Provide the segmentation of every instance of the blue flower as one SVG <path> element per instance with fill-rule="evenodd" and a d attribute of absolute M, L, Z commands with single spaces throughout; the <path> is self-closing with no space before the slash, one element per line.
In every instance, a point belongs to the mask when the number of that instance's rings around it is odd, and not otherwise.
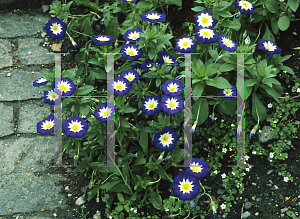
<path fill-rule="evenodd" d="M 89 127 L 88 123 L 80 117 L 76 115 L 66 120 L 62 125 L 62 129 L 65 135 L 69 137 L 76 138 L 80 138 L 86 135 L 87 131 L 88 131 Z"/>
<path fill-rule="evenodd" d="M 135 28 L 137 29 L 133 29 L 127 30 L 123 36 L 123 37 L 126 41 L 135 42 L 140 40 L 140 36 L 139 32 L 142 32 L 143 34 L 142 28 Z"/>
<path fill-rule="evenodd" d="M 232 99 L 236 98 L 232 96 L 237 96 L 237 91 L 235 86 L 231 85 L 231 88 L 219 89 L 219 91 L 220 95 L 224 95 L 226 96 L 225 99 Z"/>
<path fill-rule="evenodd" d="M 147 59 L 141 66 L 142 69 L 150 69 L 152 71 L 156 71 L 156 69 L 153 64 L 153 60 Z"/>
<path fill-rule="evenodd" d="M 198 30 L 200 28 L 213 28 L 216 24 L 219 21 L 213 17 L 209 11 L 208 8 L 205 8 L 203 11 L 196 15 L 194 15 L 194 16 L 196 20 L 196 25 L 195 29 Z"/>
<path fill-rule="evenodd" d="M 190 53 L 195 49 L 197 45 L 197 41 L 192 39 L 190 36 L 186 36 L 188 37 L 185 37 L 181 39 L 175 39 L 176 43 L 176 47 L 173 50 L 183 53 Z"/>
<path fill-rule="evenodd" d="M 195 34 L 194 35 L 195 37 L 200 43 L 205 44 L 209 44 L 217 42 L 217 38 L 216 29 L 210 29 L 202 28 Z"/>
<path fill-rule="evenodd" d="M 259 39 L 259 47 L 258 45 L 257 49 L 261 50 L 266 53 L 269 57 L 273 56 L 274 54 L 278 54 L 282 53 L 282 52 L 275 43 L 274 41 L 265 40 Z"/>
<path fill-rule="evenodd" d="M 173 115 L 178 113 L 184 109 L 184 103 L 181 98 L 180 96 L 172 96 L 165 94 L 164 94 L 161 100 L 161 102 L 160 104 L 164 112 L 168 113 L 169 114 L 173 114 Z"/>
<path fill-rule="evenodd" d="M 154 140 L 154 142 L 155 148 L 161 151 L 171 151 L 174 149 L 175 149 L 177 141 L 178 141 L 179 137 L 176 133 L 171 127 L 167 126 L 163 128 L 161 132 L 159 132 L 155 133 L 153 138 Z"/>
<path fill-rule="evenodd" d="M 227 51 L 232 52 L 236 51 L 238 44 L 227 38 L 224 34 L 221 34 L 217 36 L 218 40 L 218 43 L 219 47 Z"/>
<path fill-rule="evenodd" d="M 175 61 L 176 61 L 174 57 L 168 53 L 166 52 L 162 52 L 161 50 L 158 55 L 161 60 L 168 65 L 176 66 L 175 65 Z M 179 66 L 179 62 L 177 60 L 176 65 L 177 66 Z"/>
<path fill-rule="evenodd" d="M 46 90 L 42 91 L 44 92 L 44 99 L 43 103 L 46 103 L 51 105 L 55 105 L 55 100 L 59 98 L 59 96 L 53 91 L 55 90 Z M 61 96 L 61 101 L 63 101 L 63 99 Z"/>
<path fill-rule="evenodd" d="M 57 119 L 53 114 L 50 114 L 48 117 L 37 123 L 37 133 L 44 135 L 47 135 L 52 133 L 58 129 L 61 123 L 61 120 Z M 55 124 L 59 124 L 59 126 L 56 126 L 55 128 Z"/>
<path fill-rule="evenodd" d="M 190 158 L 190 159 L 184 162 L 184 166 L 188 166 L 190 167 L 185 167 L 185 172 L 190 175 L 197 178 L 202 178 L 206 176 L 208 174 L 209 170 L 207 162 L 204 162 L 203 160 L 195 158 Z"/>
<path fill-rule="evenodd" d="M 161 67 L 164 63 L 164 62 L 160 60 L 156 60 L 155 63 L 157 65 Z"/>
<path fill-rule="evenodd" d="M 110 43 L 114 40 L 114 37 L 110 35 L 99 35 L 95 37 L 92 40 L 94 43 L 101 46 L 102 45 Z"/>
<path fill-rule="evenodd" d="M 141 15 L 140 16 L 142 20 L 152 22 L 150 23 L 155 23 L 164 21 L 166 17 L 166 14 L 164 13 L 157 13 L 150 11 L 148 13 Z"/>
<path fill-rule="evenodd" d="M 55 17 L 52 17 L 45 25 L 45 29 L 48 36 L 53 39 L 63 39 L 65 37 L 65 33 L 67 28 L 67 24 L 59 19 Z"/>
<path fill-rule="evenodd" d="M 33 82 L 33 86 L 38 86 L 45 85 L 49 82 L 44 78 L 43 77 L 39 78 L 38 80 L 36 80 Z"/>
<path fill-rule="evenodd" d="M 121 0 L 124 2 L 131 3 L 135 3 L 137 1 L 135 0 Z"/>
<path fill-rule="evenodd" d="M 142 64 L 137 64 L 135 65 L 131 65 L 132 68 L 138 72 L 140 76 L 144 74 L 144 72 L 142 72 L 142 67 L 141 69 Z"/>
<path fill-rule="evenodd" d="M 139 73 L 136 70 L 130 69 L 126 71 L 122 71 L 120 75 L 120 77 L 126 78 L 129 82 L 131 84 L 136 83 L 140 77 Z"/>
<path fill-rule="evenodd" d="M 111 120 L 113 117 L 114 119 L 114 114 L 111 109 L 114 104 L 113 104 L 106 102 L 104 103 L 103 103 L 95 110 L 94 115 L 96 118 L 97 119 L 102 123 L 104 123 Z M 115 112 L 115 107 L 114 110 Z"/>
<path fill-rule="evenodd" d="M 113 80 L 110 80 L 108 83 L 108 88 L 110 91 L 114 91 L 114 94 L 119 95 L 123 95 L 129 93 L 130 89 L 131 91 L 132 86 L 129 81 L 125 78 L 121 77 L 117 78 L 115 78 L 113 82 Z"/>
<path fill-rule="evenodd" d="M 138 45 L 132 44 L 124 44 L 121 49 L 120 52 L 121 53 L 122 53 L 123 58 L 131 60 L 135 59 L 139 59 L 142 55 L 143 53 L 142 49 L 138 49 Z"/>
<path fill-rule="evenodd" d="M 64 96 L 71 95 L 75 93 L 76 89 L 74 82 L 70 79 L 66 77 L 62 77 L 64 78 L 61 78 L 61 82 L 56 86 L 57 89 L 61 90 L 62 94 L 62 96 Z M 52 87 L 53 90 L 55 90 L 55 84 L 55 80 L 53 80 Z"/>
<path fill-rule="evenodd" d="M 191 200 L 200 194 L 200 187 L 199 180 L 196 178 L 192 176 L 191 176 L 184 172 L 180 172 L 174 179 L 173 182 L 170 187 L 172 188 L 174 195 L 176 195 L 179 199 L 183 201 L 187 200 Z"/>
<path fill-rule="evenodd" d="M 254 14 L 254 9 L 255 5 L 250 3 L 251 2 L 245 1 L 241 1 L 239 2 L 233 2 L 233 4 L 237 7 L 241 14 Z"/>
<path fill-rule="evenodd" d="M 164 93 L 172 96 L 178 96 L 182 93 L 183 89 L 183 83 L 179 81 L 174 79 L 170 79 L 161 86 Z"/>
<path fill-rule="evenodd" d="M 162 107 L 160 105 L 161 97 L 159 96 L 146 96 L 145 94 L 145 99 L 143 100 L 142 105 L 140 109 L 143 112 L 148 116 L 154 115 L 162 110 Z"/>

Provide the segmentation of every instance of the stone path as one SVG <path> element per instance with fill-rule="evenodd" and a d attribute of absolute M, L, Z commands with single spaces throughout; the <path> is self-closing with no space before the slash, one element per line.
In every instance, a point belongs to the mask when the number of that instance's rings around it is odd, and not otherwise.
<path fill-rule="evenodd" d="M 52 168 L 45 167 L 46 164 L 51 164 L 54 152 L 54 141 L 51 135 L 44 136 L 37 133 L 37 122 L 43 120 L 43 112 L 48 116 L 51 113 L 49 104 L 43 104 L 43 91 L 36 87 L 33 87 L 33 82 L 41 77 L 41 72 L 46 74 L 49 69 L 44 67 L 50 64 L 54 64 L 54 55 L 45 54 L 50 51 L 40 44 L 46 41 L 47 36 L 45 32 L 44 25 L 52 17 L 45 15 L 9 14 L 0 14 L 0 133 L 0 219 L 21 218 L 25 219 L 42 218 L 46 219 L 51 218 L 72 218 L 72 214 L 67 210 L 67 206 L 64 200 L 68 199 L 60 192 L 63 188 L 62 184 L 68 179 L 58 173 L 54 172 Z"/>

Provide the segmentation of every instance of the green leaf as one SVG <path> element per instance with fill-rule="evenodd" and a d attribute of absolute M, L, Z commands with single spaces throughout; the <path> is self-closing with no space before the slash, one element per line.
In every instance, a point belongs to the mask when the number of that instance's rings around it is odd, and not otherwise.
<path fill-rule="evenodd" d="M 77 89 L 76 90 L 74 94 L 75 96 L 78 95 L 84 95 L 89 93 L 93 91 L 94 89 L 94 87 L 89 85 L 86 85 Z"/>
<path fill-rule="evenodd" d="M 225 10 L 226 11 L 222 10 L 220 11 L 218 11 L 218 15 L 220 15 L 220 16 L 225 18 L 232 17 L 232 15 L 229 11 Z"/>
<path fill-rule="evenodd" d="M 158 193 L 158 187 L 155 189 L 157 190 L 156 193 L 153 191 L 150 192 L 149 202 L 158 210 L 160 210 L 162 207 L 162 199 L 160 195 Z"/>
<path fill-rule="evenodd" d="M 260 118 L 259 119 L 260 121 L 264 121 L 266 119 L 267 111 L 265 107 L 256 95 L 257 94 L 253 93 L 252 98 L 252 115 L 255 120 L 258 121 L 257 113 Z"/>
<path fill-rule="evenodd" d="M 80 114 L 83 116 L 87 116 L 89 112 L 89 110 L 90 110 L 88 106 L 80 106 Z"/>
<path fill-rule="evenodd" d="M 231 2 L 223 1 L 221 2 L 222 6 L 219 10 L 218 12 L 224 10 L 233 4 Z"/>
<path fill-rule="evenodd" d="M 257 81 L 253 79 L 247 79 L 249 80 L 245 80 L 245 87 L 251 87 L 256 84 L 257 84 Z"/>
<path fill-rule="evenodd" d="M 71 68 L 73 69 L 64 70 L 61 74 L 61 77 L 75 78 L 76 75 L 75 68 Z"/>
<path fill-rule="evenodd" d="M 84 33 L 91 36 L 92 34 L 93 36 L 93 30 L 91 26 L 90 17 L 91 16 L 87 16 L 83 23 Z"/>
<path fill-rule="evenodd" d="M 231 88 L 231 85 L 230 84 L 225 78 L 221 77 L 217 77 L 213 79 L 210 79 L 206 80 L 206 83 L 207 85 L 215 87 L 219 89 Z"/>
<path fill-rule="evenodd" d="M 159 77 L 156 81 L 156 87 L 159 87 L 161 84 L 161 79 Z"/>
<path fill-rule="evenodd" d="M 280 66 L 280 68 L 279 66 L 280 70 L 286 71 L 291 74 L 294 75 L 294 73 L 293 69 L 287 66 Z"/>
<path fill-rule="evenodd" d="M 222 64 L 220 67 L 220 71 L 223 72 L 231 71 L 235 69 L 237 67 L 235 65 L 231 64 Z"/>
<path fill-rule="evenodd" d="M 136 111 L 138 109 L 130 107 L 125 107 L 127 108 L 124 108 L 122 112 L 125 113 L 132 113 Z"/>
<path fill-rule="evenodd" d="M 107 192 L 111 189 L 117 184 L 120 182 L 122 182 L 122 180 L 119 180 L 115 181 L 108 181 L 104 184 L 100 186 L 101 187 L 99 188 L 104 190 L 104 188 Z"/>
<path fill-rule="evenodd" d="M 243 100 L 245 100 L 251 95 L 252 91 L 253 88 L 251 87 L 245 87 L 244 96 L 245 99 Z"/>
<path fill-rule="evenodd" d="M 228 100 L 224 101 L 223 100 L 221 104 L 218 104 L 218 109 L 222 111 L 224 114 L 231 115 L 235 115 L 235 112 L 237 109 L 236 99 L 232 99 L 234 100 Z"/>
<path fill-rule="evenodd" d="M 281 85 L 281 83 L 277 80 L 273 78 L 265 78 L 265 82 L 269 83 L 269 82 L 273 84 Z M 271 85 L 270 87 L 272 87 Z"/>
<path fill-rule="evenodd" d="M 272 30 L 275 35 L 277 35 L 279 30 L 277 19 L 274 17 L 272 17 L 271 20 L 271 24 Z"/>
<path fill-rule="evenodd" d="M 101 65 L 100 60 L 99 62 L 97 57 L 93 58 L 92 58 L 88 60 L 88 63 L 95 65 Z"/>
<path fill-rule="evenodd" d="M 262 38 L 264 40 L 268 40 L 275 41 L 275 37 L 274 36 L 267 25 L 268 24 L 265 24 L 265 28 L 266 28 L 265 32 Z"/>
<path fill-rule="evenodd" d="M 222 26 L 227 27 L 233 29 L 237 31 L 241 28 L 241 24 L 238 20 L 237 18 L 236 20 L 232 21 L 224 21 L 224 24 L 223 22 Z"/>
<path fill-rule="evenodd" d="M 272 13 L 276 13 L 278 9 L 278 3 L 276 1 L 272 0 L 266 0 L 265 3 L 266 8 Z"/>
<path fill-rule="evenodd" d="M 281 16 L 278 21 L 278 26 L 281 31 L 284 31 L 288 29 L 290 25 L 290 18 L 289 20 L 288 16 L 287 16 L 283 15 L 285 16 Z"/>
<path fill-rule="evenodd" d="M 261 87 L 271 96 L 279 103 L 279 99 L 278 99 L 280 96 L 274 89 L 264 85 L 259 86 Z"/>
<path fill-rule="evenodd" d="M 299 6 L 299 1 L 295 0 L 288 0 L 287 5 L 295 12 L 296 12 Z"/>
<path fill-rule="evenodd" d="M 122 127 L 126 128 L 130 128 L 131 127 L 129 122 L 128 121 L 125 117 L 120 117 L 120 123 Z"/>
<path fill-rule="evenodd" d="M 140 133 L 140 137 L 139 141 L 140 145 L 141 146 L 143 151 L 146 156 L 148 156 L 148 133 L 144 131 L 143 132 L 144 128 L 143 127 L 139 128 L 141 129 Z"/>
<path fill-rule="evenodd" d="M 151 49 L 151 51 L 150 49 L 148 53 L 149 59 L 151 59 L 152 60 L 155 56 L 157 54 L 156 49 Z"/>
<path fill-rule="evenodd" d="M 52 75 L 42 73 L 41 74 L 47 81 L 51 83 L 54 79 L 50 76 Z"/>
<path fill-rule="evenodd" d="M 169 5 L 175 4 L 176 5 L 180 7 L 182 6 L 182 0 L 165 0 L 165 3 Z"/>
<path fill-rule="evenodd" d="M 250 58 L 251 59 L 247 59 L 244 63 L 245 65 L 248 64 L 250 65 L 256 63 L 254 59 Z"/>
<path fill-rule="evenodd" d="M 217 60 L 218 56 L 218 52 L 215 50 L 208 50 L 209 53 L 214 60 Z"/>
<path fill-rule="evenodd" d="M 94 76 L 92 76 L 95 80 L 95 78 L 97 79 L 101 79 L 106 80 L 107 78 L 107 73 L 103 70 L 99 68 L 93 68 L 88 71 Z"/>
<path fill-rule="evenodd" d="M 122 194 L 121 193 L 117 193 L 117 196 L 120 202 L 123 203 L 125 200 Z"/>
<path fill-rule="evenodd" d="M 193 96 L 201 96 L 203 92 L 205 86 L 204 83 L 197 83 L 196 87 L 195 87 L 192 91 Z"/>
<path fill-rule="evenodd" d="M 118 38 L 120 31 L 118 28 L 120 26 L 117 18 L 115 17 L 113 17 L 113 18 L 109 20 L 108 26 L 106 26 L 106 33 L 109 35 L 111 35 L 115 38 L 113 39 L 118 39 Z"/>
<path fill-rule="evenodd" d="M 197 6 L 190 9 L 194 11 L 196 12 L 199 12 L 204 10 L 206 8 L 201 6 Z"/>
<path fill-rule="evenodd" d="M 199 125 L 205 122 L 205 121 L 208 117 L 209 110 L 208 105 L 207 99 L 205 98 L 198 98 L 198 100 L 193 104 L 192 109 L 192 117 L 195 121 L 197 119 L 198 109 L 199 111 L 198 120 L 197 125 Z"/>
<path fill-rule="evenodd" d="M 287 60 L 291 57 L 293 56 L 291 55 L 286 55 L 282 57 L 281 56 L 279 62 L 283 62 Z"/>

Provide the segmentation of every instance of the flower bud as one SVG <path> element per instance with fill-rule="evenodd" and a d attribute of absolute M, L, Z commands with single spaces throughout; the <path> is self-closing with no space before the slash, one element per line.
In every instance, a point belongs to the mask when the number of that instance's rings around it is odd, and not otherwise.
<path fill-rule="evenodd" d="M 244 40 L 247 36 L 247 32 L 246 30 L 243 34 L 243 38 Z"/>
<path fill-rule="evenodd" d="M 245 44 L 248 45 L 250 44 L 250 39 L 248 35 L 247 38 L 245 40 Z"/>

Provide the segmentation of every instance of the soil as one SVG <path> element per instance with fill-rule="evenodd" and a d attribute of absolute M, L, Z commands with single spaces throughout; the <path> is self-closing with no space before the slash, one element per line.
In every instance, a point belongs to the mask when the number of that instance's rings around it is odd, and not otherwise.
<path fill-rule="evenodd" d="M 266 157 L 249 154 L 250 158 L 248 162 L 254 166 L 251 169 L 244 178 L 245 189 L 242 195 L 237 195 L 236 200 L 226 218 L 234 219 L 241 218 L 241 213 L 247 211 L 244 206 L 245 202 L 252 202 L 253 206 L 248 210 L 251 214 L 248 219 L 256 218 L 271 219 L 281 217 L 281 209 L 287 208 L 295 212 L 299 209 L 300 187 L 299 182 L 300 174 L 298 170 L 299 166 L 300 147 L 300 143 L 297 138 L 292 141 L 293 147 L 288 151 L 289 159 L 285 160 L 286 170 L 290 172 L 294 178 L 293 182 L 284 182 L 282 176 L 278 176 L 278 171 L 272 167 Z M 279 33 L 278 47 L 282 50 L 283 55 L 294 55 L 289 59 L 284 64 L 290 67 L 294 70 L 296 76 L 299 77 L 300 56 L 299 51 L 291 49 L 300 46 L 300 25 L 299 21 L 294 21 L 287 31 Z M 77 196 L 79 197 L 84 193 L 79 189 L 88 185 L 90 179 L 80 174 L 71 174 L 66 172 L 66 169 L 56 169 L 54 170 L 65 174 L 68 179 L 68 183 L 64 185 L 73 188 L 73 197 Z M 65 38 L 62 48 L 62 52 L 71 52 L 71 54 L 62 57 L 62 70 L 67 69 L 74 68 L 76 64 L 74 56 L 75 52 L 74 48 L 69 40 Z M 102 218 L 106 218 L 104 215 L 105 203 L 102 202 L 101 198 L 104 194 L 100 194 L 100 202 L 96 203 L 95 197 L 85 205 L 87 214 L 86 218 L 92 218 L 96 211 L 100 211 Z M 218 197 L 217 190 L 223 189 L 221 176 L 219 174 L 215 177 L 206 176 L 202 183 L 207 186 L 212 187 L 207 192 L 213 196 Z M 181 38 L 179 36 L 184 32 L 178 24 L 177 6 L 169 6 L 169 13 L 171 24 L 175 26 L 173 30 L 177 34 L 175 38 Z M 30 7 L 23 7 L 22 11 L 26 12 L 30 9 L 31 13 L 42 13 L 40 2 L 35 4 L 31 3 Z M 293 80 L 287 83 L 284 77 L 275 78 L 280 81 L 287 91 L 291 94 L 291 89 L 294 84 Z M 76 11 L 76 14 L 84 14 L 85 7 L 82 5 L 78 7 L 71 6 L 71 13 Z M 221 173 L 227 173 L 232 169 L 227 167 L 228 164 L 225 158 L 220 169 Z M 70 198 L 68 201 L 70 206 L 70 210 L 77 208 L 75 204 L 76 199 Z M 73 164 L 73 159 L 64 154 L 63 163 Z M 157 210 L 144 208 L 143 210 L 151 215 L 157 215 Z M 81 37 L 74 39 L 80 48 L 85 45 Z M 184 5 L 181 11 L 190 10 L 191 4 L 187 1 Z M 162 186 L 159 191 L 168 191 L 168 186 L 164 187 Z M 225 212 L 219 208 L 219 219 Z M 166 192 L 161 194 L 164 199 L 170 195 Z M 296 18 L 300 18 L 299 7 L 296 13 Z M 74 212 L 74 218 L 80 218 L 80 215 Z M 186 19 L 193 22 L 191 17 L 187 14 Z M 298 111 L 296 120 L 300 120 L 300 112 Z M 179 170 L 173 168 L 175 176 Z M 270 170 L 274 170 L 270 175 L 266 174 Z M 207 197 L 200 199 L 200 202 L 205 201 Z M 272 186 L 269 186 L 270 180 L 272 180 Z M 50 43 L 57 41 L 50 39 Z M 276 191 L 275 185 L 279 187 Z M 293 92 L 292 96 L 297 95 Z M 91 175 L 91 171 L 87 175 Z M 289 218 L 284 214 L 285 218 Z"/>

